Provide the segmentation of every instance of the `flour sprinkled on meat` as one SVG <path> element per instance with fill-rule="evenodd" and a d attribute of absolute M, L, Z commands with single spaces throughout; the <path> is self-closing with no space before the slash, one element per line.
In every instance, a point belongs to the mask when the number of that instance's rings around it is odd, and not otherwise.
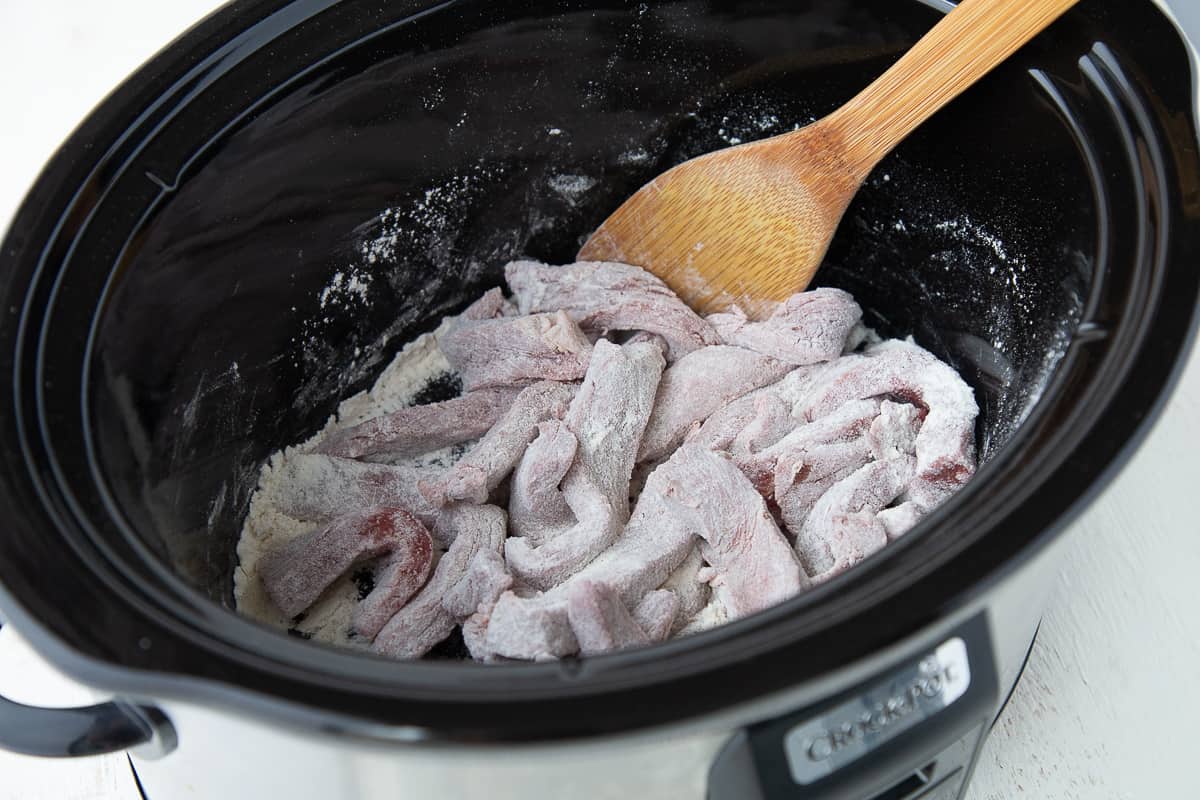
<path fill-rule="evenodd" d="M 512 537 L 505 544 L 505 556 L 514 575 L 527 584 L 543 590 L 559 583 L 588 563 L 614 540 L 628 520 L 629 484 L 639 443 L 651 411 L 664 362 L 660 349 L 652 343 L 642 342 L 619 346 L 600 339 L 586 377 L 567 412 L 564 423 L 576 442 L 574 461 L 562 479 L 562 499 L 569 508 L 573 522 L 542 537 L 541 545 L 535 547 L 527 537 Z"/>
<path fill-rule="evenodd" d="M 670 454 L 682 441 L 692 426 L 705 420 L 715 411 L 755 389 L 779 380 L 793 368 L 789 364 L 730 346 L 713 346 L 696 350 L 682 357 L 664 373 L 639 453 L 639 460 L 658 460 Z"/>
<path fill-rule="evenodd" d="M 860 307 L 846 291 L 830 288 L 820 288 L 794 295 L 778 305 L 768 318 L 760 322 L 750 321 L 737 306 L 729 313 L 712 314 L 706 318 L 725 342 L 796 365 L 807 365 L 831 360 L 841 355 L 862 316 Z"/>
<path fill-rule="evenodd" d="M 437 527 L 446 529 L 441 538 L 453 541 L 448 550 L 443 554 L 428 582 L 417 596 L 395 614 L 380 631 L 373 644 L 374 652 L 397 658 L 414 658 L 423 655 L 444 638 L 471 613 L 470 603 L 464 603 L 463 596 L 474 590 L 459 585 L 480 572 L 470 570 L 477 555 L 487 551 L 498 553 L 504 540 L 506 523 L 504 510 L 492 505 L 459 505 L 446 508 L 438 518 Z"/>
<path fill-rule="evenodd" d="M 671 360 L 675 360 L 698 348 L 722 343 L 716 331 L 677 297 L 660 279 L 637 267 L 612 262 L 581 262 L 563 267 L 550 266 L 530 261 L 515 261 L 505 267 L 506 279 L 516 299 L 520 313 L 525 314 L 563 310 L 586 331 L 601 335 L 611 331 L 644 331 L 660 335 L 669 346 Z"/>
<path fill-rule="evenodd" d="M 436 508 L 427 501 L 418 489 L 418 482 L 436 473 L 432 468 L 370 463 L 318 454 L 296 454 L 281 469 L 283 473 L 273 484 L 279 488 L 272 501 L 284 513 L 297 519 L 321 522 L 336 518 L 350 511 L 360 511 L 377 507 L 403 508 L 428 525 L 436 518 Z"/>
<path fill-rule="evenodd" d="M 560 485 L 574 463 L 579 441 L 566 424 L 560 421 L 547 421 L 539 424 L 537 437 L 530 443 L 514 472 L 510 491 L 509 514 L 511 535 L 526 538 L 528 546 L 539 547 L 554 533 L 562 530 L 574 522 L 574 515 L 564 496 Z"/>
<path fill-rule="evenodd" d="M 480 320 L 464 320 L 444 337 L 441 346 L 451 367 L 460 374 L 465 389 L 470 390 L 519 385 L 540 380 L 574 381 L 584 377 L 591 354 L 592 344 L 566 313 L 559 311 L 520 317 L 504 317 Z"/>
<path fill-rule="evenodd" d="M 358 459 L 375 456 L 390 458 L 416 456 L 472 440 L 487 433 L 512 404 L 518 390 L 513 388 L 471 392 L 450 400 L 405 408 L 338 431 L 326 438 L 317 449 L 318 453 L 345 458 Z"/>
<path fill-rule="evenodd" d="M 562 418 L 575 391 L 574 385 L 546 381 L 534 384 L 519 393 L 508 410 L 465 456 L 437 478 L 420 481 L 420 491 L 429 504 L 437 508 L 456 501 L 484 503 L 490 494 L 511 472 L 536 434 L 540 423 L 549 420 Z"/>
<path fill-rule="evenodd" d="M 562 267 L 517 260 L 504 269 L 512 299 L 496 287 L 403 351 L 375 388 L 345 402 L 337 415 L 313 440 L 275 455 L 263 470 L 243 539 L 237 582 L 239 609 L 276 625 L 313 616 L 305 634 L 394 658 L 420 658 L 457 630 L 472 659 L 484 662 L 589 656 L 693 634 L 775 605 L 853 567 L 911 530 L 974 474 L 975 396 L 954 370 L 911 341 L 882 341 L 862 324 L 862 311 L 846 291 L 824 288 L 792 296 L 756 322 L 735 310 L 701 319 L 655 277 L 632 265 L 584 262 Z M 436 394 L 402 378 L 405 364 L 440 382 Z M 349 573 L 369 581 L 355 592 Z"/>
<path fill-rule="evenodd" d="M 292 540 L 268 553 L 260 563 L 260 574 L 269 595 L 286 615 L 295 616 L 307 609 L 333 581 L 361 561 L 379 559 L 373 588 L 355 611 L 354 627 L 370 639 L 425 583 L 432 561 L 432 541 L 426 528 L 408 512 L 394 508 L 380 508 L 344 515 L 326 526 Z"/>

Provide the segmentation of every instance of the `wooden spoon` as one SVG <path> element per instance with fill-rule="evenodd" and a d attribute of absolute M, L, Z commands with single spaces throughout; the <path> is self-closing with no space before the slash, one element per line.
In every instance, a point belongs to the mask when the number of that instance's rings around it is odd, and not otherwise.
<path fill-rule="evenodd" d="M 879 78 L 834 113 L 798 131 L 710 153 L 678 165 L 641 188 L 594 232 L 579 253 L 579 260 L 624 262 L 644 267 L 661 278 L 691 306 L 702 313 L 724 310 L 735 302 L 752 316 L 766 311 L 764 300 L 781 300 L 806 287 L 820 263 L 845 209 L 872 168 L 916 127 L 1056 19 L 1079 0 L 963 0 Z"/>

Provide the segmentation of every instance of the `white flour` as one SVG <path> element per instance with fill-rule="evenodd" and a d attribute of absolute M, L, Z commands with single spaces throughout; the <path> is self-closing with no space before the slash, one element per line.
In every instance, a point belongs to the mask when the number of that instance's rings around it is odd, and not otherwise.
<path fill-rule="evenodd" d="M 409 406 L 417 394 L 433 380 L 451 371 L 438 346 L 438 340 L 455 320 L 447 317 L 436 330 L 409 343 L 393 360 L 370 389 L 345 399 L 321 431 L 307 441 L 274 454 L 263 467 L 237 547 L 239 563 L 234 576 L 235 594 L 238 610 L 249 617 L 273 626 L 288 629 L 300 636 L 343 646 L 366 648 L 370 642 L 355 639 L 351 633 L 351 615 L 359 597 L 359 588 L 351 574 L 337 580 L 298 621 L 287 619 L 267 597 L 257 571 L 257 563 L 264 553 L 316 526 L 287 516 L 276 510 L 274 499 L 287 463 L 297 453 L 309 451 L 331 432 Z M 451 463 L 461 450 L 449 449 L 421 456 L 420 463 Z M 339 287 L 344 292 L 350 286 L 344 278 Z"/>

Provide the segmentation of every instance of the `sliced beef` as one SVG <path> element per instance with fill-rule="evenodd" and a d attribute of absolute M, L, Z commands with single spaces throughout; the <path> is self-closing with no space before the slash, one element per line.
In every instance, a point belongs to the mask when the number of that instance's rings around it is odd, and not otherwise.
<path fill-rule="evenodd" d="M 688 437 L 689 441 L 717 450 L 728 450 L 736 438 L 761 414 L 764 404 L 776 407 L 770 413 L 779 415 L 779 420 L 769 433 L 776 438 L 769 437 L 765 428 L 757 435 L 759 449 L 768 446 L 806 420 L 797 416 L 796 408 L 819 383 L 822 376 L 833 367 L 830 363 L 794 368 L 780 380 L 744 395 L 713 412 L 695 432 Z"/>
<path fill-rule="evenodd" d="M 866 439 L 866 432 L 879 413 L 880 401 L 872 398 L 845 405 L 824 418 L 796 427 L 777 442 L 756 452 L 743 453 L 737 460 L 739 465 L 755 485 L 762 489 L 768 486 L 773 496 L 778 498 L 792 485 L 809 479 L 812 472 L 808 455 L 817 448 L 837 444 L 859 443 L 863 463 L 870 458 L 870 446 Z"/>
<path fill-rule="evenodd" d="M 733 615 L 740 616 L 771 606 L 797 593 L 808 584 L 790 545 L 774 521 L 762 498 L 749 481 L 729 458 L 696 445 L 683 445 L 664 466 L 669 472 L 664 494 L 675 513 L 688 520 L 687 525 L 702 539 L 701 552 L 727 593 L 727 606 Z"/>
<path fill-rule="evenodd" d="M 845 292 L 826 288 L 794 296 L 758 323 L 735 311 L 702 320 L 651 274 L 630 265 L 583 262 L 560 268 L 520 260 L 505 267 L 516 305 L 497 290 L 487 292 L 438 335 L 439 346 L 467 390 L 461 397 L 389 413 L 329 435 L 314 453 L 289 453 L 274 462 L 270 497 L 255 498 L 298 520 L 325 523 L 265 556 L 257 567 L 268 594 L 286 615 L 300 612 L 357 563 L 372 562 L 374 586 L 354 614 L 354 628 L 380 655 L 419 658 L 462 625 L 462 644 L 475 660 L 539 660 L 610 651 L 687 635 L 766 608 L 849 568 L 904 533 L 971 476 L 974 469 L 973 425 L 978 411 L 972 392 L 953 370 L 911 342 L 871 340 L 856 304 Z M 362 462 L 407 458 L 473 439 L 477 444 L 449 468 Z M 487 501 L 507 494 L 508 513 Z"/>
<path fill-rule="evenodd" d="M 550 596 L 521 597 L 512 591 L 503 592 L 491 612 L 487 627 L 476 647 L 490 659 L 497 657 L 538 661 L 551 660 L 577 652 L 579 647 L 567 615 L 567 593 L 565 589 Z"/>
<path fill-rule="evenodd" d="M 530 546 L 537 547 L 544 543 L 548 536 L 565 528 L 574 522 L 574 516 L 565 499 L 560 485 L 574 461 L 578 447 L 578 440 L 563 421 L 550 421 L 539 424 L 537 437 L 529 445 L 514 472 L 510 493 L 509 510 L 510 531 L 513 535 L 525 538 Z"/>
<path fill-rule="evenodd" d="M 804 365 L 833 360 L 842 354 L 849 336 L 861 319 L 861 309 L 848 292 L 832 288 L 819 288 L 814 290 L 796 294 L 776 306 L 775 310 L 762 322 L 751 321 L 737 306 L 731 312 L 710 315 L 706 319 L 726 343 L 757 352 L 794 365 Z"/>
<path fill-rule="evenodd" d="M 486 612 L 493 606 L 500 595 L 512 586 L 513 580 L 506 567 L 503 559 L 497 550 L 479 549 L 470 560 L 464 577 L 448 590 L 442 601 L 444 609 L 457 619 L 465 619 L 481 611 Z"/>
<path fill-rule="evenodd" d="M 891 340 L 867 348 L 862 355 L 852 355 L 839 359 L 803 403 L 800 412 L 808 420 L 817 419 L 854 400 L 870 397 L 890 396 L 921 407 L 926 413 L 914 445 L 917 459 L 916 475 L 908 492 L 910 498 L 926 509 L 936 507 L 971 477 L 975 470 L 974 427 L 978 409 L 972 391 L 954 370 L 920 347 L 910 342 Z"/>
<path fill-rule="evenodd" d="M 515 305 L 505 298 L 500 288 L 492 288 L 484 293 L 480 298 L 468 306 L 458 317 L 459 322 L 468 321 L 488 320 L 508 316 L 516 316 L 518 313 Z"/>
<path fill-rule="evenodd" d="M 864 436 L 850 441 L 820 445 L 792 454 L 778 462 L 776 466 L 775 501 L 780 511 L 780 515 L 787 529 L 793 533 L 801 530 L 819 500 L 833 487 L 870 461 L 869 443 Z"/>
<path fill-rule="evenodd" d="M 489 551 L 498 555 L 504 541 L 506 524 L 505 511 L 493 505 L 456 505 L 443 509 L 435 526 L 442 529 L 441 538 L 453 542 L 439 560 L 429 581 L 415 597 L 388 621 L 374 640 L 373 649 L 380 654 L 395 658 L 415 658 L 423 655 L 450 634 L 456 624 L 462 622 L 470 608 L 470 600 L 486 595 L 471 583 L 482 575 L 488 578 L 490 588 L 494 571 L 472 567 L 478 554 Z M 446 608 L 447 597 L 451 602 L 452 610 Z M 459 586 L 465 580 L 468 586 Z"/>
<path fill-rule="evenodd" d="M 358 563 L 378 558 L 374 574 L 374 589 L 357 605 L 353 620 L 354 629 L 367 639 L 373 638 L 383 626 L 420 588 L 429 574 L 432 558 L 432 540 L 424 525 L 407 511 L 397 508 L 378 508 L 344 515 L 325 526 L 300 536 L 265 554 L 258 563 L 258 570 L 268 595 L 286 616 L 294 617 L 312 605 L 326 588 Z"/>
<path fill-rule="evenodd" d="M 651 417 L 641 444 L 639 460 L 658 460 L 670 454 L 681 442 L 694 424 L 701 422 L 723 406 L 753 390 L 776 382 L 792 369 L 790 365 L 772 358 L 729 346 L 712 346 L 693 351 L 679 359 L 663 374 Z"/>
<path fill-rule="evenodd" d="M 650 476 L 628 526 L 615 543 L 578 573 L 544 593 L 529 597 L 503 596 L 492 613 L 487 640 L 494 652 L 509 658 L 556 658 L 576 651 L 565 648 L 576 642 L 565 616 L 572 586 L 583 581 L 606 585 L 627 607 L 637 605 L 646 594 L 663 583 L 702 539 L 701 548 L 729 596 L 732 614 L 744 614 L 766 607 L 799 591 L 807 582 L 793 552 L 751 484 L 726 457 L 695 445 L 684 445 Z"/>
<path fill-rule="evenodd" d="M 520 385 L 539 380 L 574 381 L 584 377 L 593 345 L 564 311 L 517 317 L 506 317 L 478 320 L 462 320 L 440 340 L 440 346 L 448 362 L 460 374 L 466 390 Z"/>
<path fill-rule="evenodd" d="M 611 504 L 627 517 L 628 511 L 628 487 L 638 449 L 652 411 L 665 364 L 661 351 L 652 343 L 634 343 L 621 347 L 602 341 L 597 343 L 592 365 L 565 418 L 565 422 L 578 441 L 577 461 L 567 475 L 567 483 L 577 474 L 587 473 Z"/>
<path fill-rule="evenodd" d="M 681 609 L 680 597 L 673 591 L 666 589 L 659 589 L 647 593 L 632 611 L 632 617 L 651 642 L 663 641 L 669 637 Z"/>
<path fill-rule="evenodd" d="M 475 445 L 466 455 L 438 477 L 420 482 L 420 491 L 427 499 L 428 504 L 438 508 L 459 501 L 485 503 L 490 494 L 512 471 L 535 436 L 540 422 L 562 418 L 576 390 L 575 385 L 553 382 L 540 382 L 522 390 L 502 417 Z"/>
<path fill-rule="evenodd" d="M 333 456 L 358 459 L 370 456 L 401 457 L 418 455 L 477 438 L 487 432 L 513 403 L 518 390 L 507 388 L 475 391 L 450 400 L 405 408 L 332 433 L 317 447 L 317 452 Z"/>
<path fill-rule="evenodd" d="M 904 456 L 886 461 L 874 461 L 862 467 L 827 491 L 816 504 L 804 525 L 797 533 L 796 550 L 808 574 L 816 578 L 828 576 L 843 571 L 879 549 L 887 542 L 886 527 L 875 517 L 903 492 L 913 478 L 916 464 L 913 457 Z"/>
<path fill-rule="evenodd" d="M 618 594 L 606 585 L 588 580 L 572 582 L 566 597 L 567 617 L 581 654 L 588 655 L 648 644 L 651 639 L 634 619 Z"/>
<path fill-rule="evenodd" d="M 529 261 L 516 261 L 506 265 L 505 274 L 521 314 L 525 314 L 565 310 L 586 333 L 601 334 L 611 331 L 646 331 L 660 335 L 668 344 L 672 361 L 702 346 L 720 344 L 720 339 L 712 327 L 688 307 L 659 279 L 639 267 L 609 262 L 582 262 L 560 267 Z"/>
<path fill-rule="evenodd" d="M 321 522 L 353 512 L 358 512 L 380 507 L 405 508 L 426 525 L 431 525 L 438 514 L 435 508 L 418 489 L 418 482 L 435 474 L 431 469 L 368 463 L 320 454 L 302 453 L 289 453 L 278 468 L 285 473 L 275 484 L 282 488 L 272 499 L 276 507 L 285 514 L 303 520 Z"/>
<path fill-rule="evenodd" d="M 620 346 L 601 340 L 597 344 L 588 373 L 565 418 L 565 425 L 577 443 L 575 459 L 562 480 L 562 499 L 572 513 L 573 523 L 542 537 L 539 544 L 525 537 L 513 537 L 505 543 L 506 560 L 515 577 L 529 585 L 544 590 L 568 578 L 613 542 L 628 520 L 629 485 L 639 442 L 652 408 L 664 361 L 658 346 L 644 342 Z"/>

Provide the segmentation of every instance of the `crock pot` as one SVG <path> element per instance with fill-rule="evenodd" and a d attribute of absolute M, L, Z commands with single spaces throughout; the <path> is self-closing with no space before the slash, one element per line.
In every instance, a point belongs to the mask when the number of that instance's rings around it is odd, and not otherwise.
<path fill-rule="evenodd" d="M 479 665 L 449 658 L 400 663 L 321 646 L 241 618 L 234 610 L 235 543 L 259 466 L 272 451 L 316 431 L 342 396 L 368 386 L 398 347 L 493 284 L 510 257 L 568 262 L 584 236 L 636 187 L 678 161 L 719 147 L 788 130 L 831 111 L 890 64 L 950 7 L 934 0 L 678 0 L 674 3 L 252 0 L 231 3 L 189 31 L 114 92 L 56 153 L 21 208 L 0 250 L 0 370 L 12 380 L 0 398 L 0 613 L 60 670 L 116 699 L 85 709 L 40 709 L 0 700 L 0 747 L 47 756 L 130 750 L 146 797 L 389 797 L 954 798 L 962 795 L 980 745 L 1016 681 L 1034 636 L 1062 528 L 1112 478 L 1159 410 L 1191 341 L 1200 284 L 1200 193 L 1190 51 L 1173 24 L 1150 2 L 1086 0 L 916 133 L 878 168 L 848 211 L 817 282 L 851 290 L 881 334 L 911 336 L 960 370 L 978 396 L 981 469 L 971 483 L 903 539 L 832 582 L 767 611 L 699 635 L 647 648 L 554 663 Z M 331 303 L 349 272 L 365 277 L 353 296 Z"/>

